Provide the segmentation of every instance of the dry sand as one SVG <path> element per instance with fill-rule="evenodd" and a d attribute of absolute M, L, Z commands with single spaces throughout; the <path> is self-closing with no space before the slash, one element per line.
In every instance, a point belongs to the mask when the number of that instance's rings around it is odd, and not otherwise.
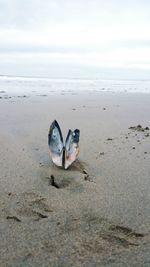
<path fill-rule="evenodd" d="M 150 96 L 146 94 L 110 93 L 94 92 L 82 92 L 75 94 L 71 91 L 54 94 L 26 97 L 5 97 L 1 93 L 0 106 L 0 228 L 0 267 L 7 266 L 17 267 L 21 266 L 68 267 L 72 266 L 79 267 L 112 266 L 116 267 L 127 266 L 150 266 L 150 135 L 150 130 L 129 129 L 130 126 L 142 125 L 143 128 L 150 127 Z M 69 128 L 79 128 L 81 132 L 79 158 L 69 170 L 65 171 L 54 166 L 49 158 L 47 140 L 49 126 L 53 119 L 57 119 L 65 136 Z M 51 183 L 51 175 L 53 175 L 55 183 Z"/>

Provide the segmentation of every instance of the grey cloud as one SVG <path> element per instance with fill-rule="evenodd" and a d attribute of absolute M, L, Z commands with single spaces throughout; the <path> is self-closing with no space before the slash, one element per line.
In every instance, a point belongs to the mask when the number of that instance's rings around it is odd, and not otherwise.
<path fill-rule="evenodd" d="M 11 27 L 28 29 L 31 27 L 35 27 L 47 22 L 47 20 L 53 20 L 55 14 L 57 20 L 57 13 L 55 9 L 57 9 L 57 5 L 53 5 L 54 1 L 50 0 L 43 0 L 45 1 L 39 0 L 28 0 L 24 1 L 14 0 L 0 0 L 0 25 L 4 27 Z"/>
<path fill-rule="evenodd" d="M 68 46 L 60 45 L 49 45 L 45 44 L 41 45 L 37 44 L 28 44 L 8 43 L 0 43 L 0 54 L 21 53 L 31 53 L 35 54 L 42 53 L 59 53 L 64 54 L 71 53 L 84 54 L 88 53 L 109 52 L 109 50 L 115 49 L 116 50 L 120 48 L 148 48 L 150 47 L 150 40 L 143 40 L 137 39 L 139 40 L 132 40 L 120 41 L 108 42 L 108 44 L 102 45 L 92 45 L 84 46 L 78 45 L 74 46 L 72 45 Z"/>
<path fill-rule="evenodd" d="M 59 53 L 63 54 L 72 53 L 84 54 L 89 53 L 101 51 L 101 52 L 104 51 L 110 47 L 108 47 L 105 45 L 105 47 L 91 46 L 72 46 L 54 45 L 56 46 L 50 45 L 45 45 L 21 44 L 10 44 L 12 45 L 5 43 L 7 44 L 0 44 L 0 53 L 6 54 L 11 53 L 34 53 L 32 54 L 41 53 Z"/>
<path fill-rule="evenodd" d="M 0 27 L 13 27 L 25 29 L 35 28 L 42 27 L 46 26 L 53 27 L 53 24 L 60 22 L 61 23 L 71 23 L 71 22 L 84 24 L 87 25 L 91 25 L 99 20 L 103 23 L 107 23 L 108 19 L 113 22 L 116 21 L 117 23 L 128 22 L 129 19 L 132 20 L 138 19 L 139 21 L 144 18 L 149 21 L 149 15 L 150 1 L 130 0 L 123 1 L 115 0 L 110 1 L 98 0 L 90 1 L 92 0 L 43 0 L 4 0 L 0 0 Z M 139 15 L 136 19 L 136 12 L 140 13 L 140 18 Z"/>

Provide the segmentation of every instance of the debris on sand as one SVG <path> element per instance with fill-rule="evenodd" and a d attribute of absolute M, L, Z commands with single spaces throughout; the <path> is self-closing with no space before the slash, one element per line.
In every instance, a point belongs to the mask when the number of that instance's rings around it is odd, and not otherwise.
<path fill-rule="evenodd" d="M 13 216 L 7 216 L 6 219 L 9 220 L 9 219 L 12 220 L 10 219 L 17 221 L 17 222 L 21 222 L 21 221 L 17 216 L 11 215 Z"/>
<path fill-rule="evenodd" d="M 114 139 L 112 138 L 107 138 L 107 141 L 112 141 Z"/>
<path fill-rule="evenodd" d="M 147 130 L 145 131 L 149 130 L 149 127 L 144 127 L 146 128 L 142 127 L 140 124 L 136 126 L 132 126 L 128 128 L 131 130 L 137 131 L 141 132 L 145 132 L 143 131 Z"/>

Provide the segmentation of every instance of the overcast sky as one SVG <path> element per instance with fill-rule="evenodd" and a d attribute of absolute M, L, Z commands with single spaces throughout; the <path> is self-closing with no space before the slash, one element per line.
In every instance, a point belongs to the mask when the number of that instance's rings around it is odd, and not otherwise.
<path fill-rule="evenodd" d="M 150 79 L 150 0 L 140 0 L 52 0 L 0 0 L 0 74 L 58 77 L 79 78 L 114 78 L 122 79 L 127 78 L 132 79 Z"/>

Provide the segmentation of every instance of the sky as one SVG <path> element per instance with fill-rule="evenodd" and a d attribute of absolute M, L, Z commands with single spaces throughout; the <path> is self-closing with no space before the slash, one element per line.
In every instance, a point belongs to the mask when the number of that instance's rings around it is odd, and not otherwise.
<path fill-rule="evenodd" d="M 56 78 L 119 79 L 150 79 L 150 0 L 55 0 L 0 0 L 0 75 L 33 76 Z"/>

